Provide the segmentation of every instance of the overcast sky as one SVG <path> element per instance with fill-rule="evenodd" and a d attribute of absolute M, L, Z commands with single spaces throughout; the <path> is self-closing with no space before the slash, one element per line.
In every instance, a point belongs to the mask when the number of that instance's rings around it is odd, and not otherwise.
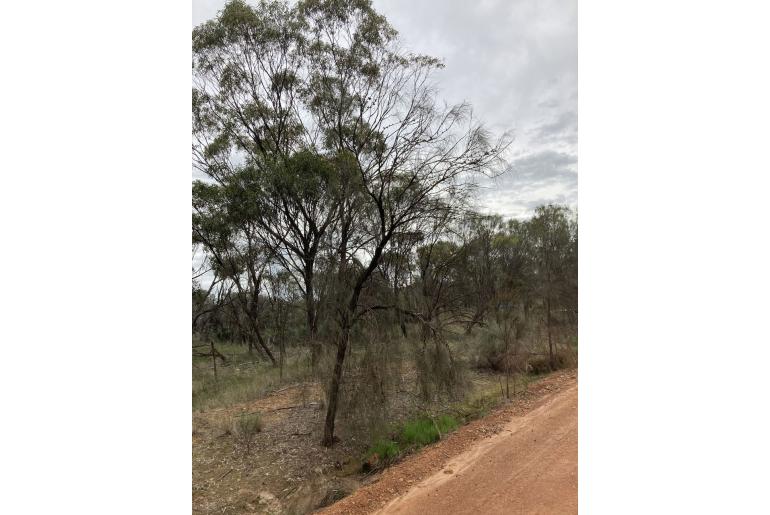
<path fill-rule="evenodd" d="M 487 211 L 515 217 L 527 216 L 539 204 L 553 202 L 577 206 L 577 0 L 374 0 L 374 5 L 400 33 L 404 45 L 411 50 L 441 58 L 447 67 L 435 76 L 443 98 L 452 103 L 465 100 L 472 104 L 476 116 L 494 131 L 512 130 L 515 138 L 510 154 L 511 170 L 492 184 L 486 184 L 479 194 L 479 207 Z M 224 0 L 193 0 L 193 26 L 214 17 L 224 4 Z"/>

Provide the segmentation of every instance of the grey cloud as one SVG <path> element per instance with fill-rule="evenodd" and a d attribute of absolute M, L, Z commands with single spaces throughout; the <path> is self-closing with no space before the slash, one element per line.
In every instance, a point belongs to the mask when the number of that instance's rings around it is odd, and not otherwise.
<path fill-rule="evenodd" d="M 576 184 L 577 178 L 576 164 L 577 160 L 575 156 L 566 153 L 547 150 L 519 158 L 511 164 L 508 172 L 498 179 L 512 186 L 518 183 L 536 186 L 551 181 L 558 181 L 568 185 Z"/>
<path fill-rule="evenodd" d="M 537 205 L 548 203 L 566 204 L 572 207 L 577 207 L 577 158 L 569 153 L 545 150 L 519 157 L 512 162 L 507 172 L 499 177 L 482 182 L 479 186 L 478 194 L 479 210 L 493 212 L 518 218 L 529 216 Z"/>
<path fill-rule="evenodd" d="M 531 131 L 533 138 L 541 143 L 552 142 L 564 142 L 574 144 L 577 142 L 577 114 L 573 111 L 563 111 L 550 121 L 542 124 Z"/>
<path fill-rule="evenodd" d="M 410 49 L 443 58 L 446 66 L 437 79 L 442 95 L 452 102 L 467 100 L 474 106 L 476 114 L 494 130 L 514 129 L 517 137 L 512 149 L 510 172 L 492 181 L 482 181 L 478 196 L 480 209 L 516 217 L 529 216 L 537 205 L 553 202 L 577 206 L 577 31 L 576 2 L 557 0 L 483 0 L 475 3 L 462 0 L 433 1 L 393 0 L 375 0 L 375 4 L 399 31 Z"/>
<path fill-rule="evenodd" d="M 475 114 L 493 131 L 514 130 L 517 137 L 512 148 L 511 173 L 485 185 L 478 196 L 483 208 L 511 216 L 531 212 L 532 203 L 563 202 L 574 205 L 577 201 L 577 0 L 480 0 L 474 3 L 463 0 L 373 0 L 374 5 L 400 33 L 406 49 L 442 58 L 447 67 L 436 74 L 436 83 L 442 97 L 451 103 L 467 101 L 473 105 Z M 193 26 L 211 18 L 224 4 L 224 0 L 193 0 Z"/>

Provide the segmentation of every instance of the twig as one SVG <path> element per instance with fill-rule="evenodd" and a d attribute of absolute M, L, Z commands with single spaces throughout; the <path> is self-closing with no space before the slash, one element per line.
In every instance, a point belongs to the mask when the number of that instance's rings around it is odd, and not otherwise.
<path fill-rule="evenodd" d="M 274 394 L 279 393 L 288 389 L 295 388 L 301 386 L 298 384 L 292 384 L 271 392 L 269 393 Z"/>
<path fill-rule="evenodd" d="M 233 472 L 234 469 L 230 468 L 232 469 L 229 470 L 218 478 L 217 481 L 221 480 L 225 477 L 232 472 Z"/>
<path fill-rule="evenodd" d="M 313 402 L 311 403 L 306 404 L 308 405 L 299 405 L 280 407 L 265 411 L 269 412 L 282 410 L 309 407 L 317 405 L 319 403 Z"/>

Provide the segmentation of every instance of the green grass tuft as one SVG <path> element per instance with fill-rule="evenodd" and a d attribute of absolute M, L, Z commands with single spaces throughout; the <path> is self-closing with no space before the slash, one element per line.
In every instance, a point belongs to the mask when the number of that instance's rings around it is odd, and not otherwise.
<path fill-rule="evenodd" d="M 404 426 L 399 436 L 399 441 L 405 445 L 419 447 L 438 441 L 443 435 L 457 428 L 458 422 L 452 417 L 448 415 L 444 415 L 436 419 L 426 417 L 413 421 L 407 422 Z"/>
<path fill-rule="evenodd" d="M 436 418 L 425 416 L 407 422 L 395 432 L 395 439 L 379 439 L 367 450 L 364 466 L 365 470 L 380 467 L 393 461 L 405 453 L 440 440 L 446 434 L 456 429 L 460 425 L 454 417 L 447 415 L 443 415 Z"/>
<path fill-rule="evenodd" d="M 394 441 L 380 439 L 371 447 L 368 453 L 369 457 L 375 454 L 381 459 L 389 460 L 395 458 L 400 454 L 401 450 L 398 443 Z"/>

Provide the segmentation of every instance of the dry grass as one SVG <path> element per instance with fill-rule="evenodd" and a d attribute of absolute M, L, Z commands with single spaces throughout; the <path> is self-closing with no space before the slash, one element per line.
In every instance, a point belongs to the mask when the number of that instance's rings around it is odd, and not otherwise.
<path fill-rule="evenodd" d="M 388 427 L 401 427 L 421 414 L 437 417 L 449 415 L 462 424 L 482 416 L 504 402 L 504 375 L 469 369 L 466 389 L 461 397 L 439 396 L 425 401 L 419 393 L 418 370 L 408 358 L 388 373 L 396 375 L 374 378 L 386 380 L 382 383 L 388 393 L 387 406 L 380 406 L 388 413 L 387 426 L 375 431 L 377 424 L 368 429 L 361 423 L 362 403 L 354 404 L 338 418 L 338 431 L 341 441 L 330 450 L 320 446 L 324 412 L 323 384 L 318 382 L 310 372 L 305 353 L 296 352 L 288 357 L 283 372 L 249 355 L 244 347 L 217 344 L 217 349 L 227 357 L 228 364 L 224 367 L 217 362 L 218 381 L 214 381 L 210 358 L 193 358 L 193 513 L 236 513 L 245 512 L 306 513 L 340 498 L 372 478 L 360 472 L 368 450 L 377 438 L 389 438 Z M 372 380 L 362 369 L 353 367 L 345 376 L 347 389 Z M 250 426 L 253 430 L 243 432 L 238 423 L 244 414 L 259 413 L 258 421 Z M 518 376 L 516 386 L 517 393 L 524 390 L 528 377 Z M 359 363 L 361 356 L 351 358 L 350 363 Z M 466 343 L 458 337 L 457 345 Z M 377 369 L 379 375 L 388 371 Z"/>
<path fill-rule="evenodd" d="M 231 406 L 256 400 L 263 397 L 271 391 L 285 385 L 309 380 L 311 376 L 305 353 L 294 353 L 288 357 L 282 370 L 258 358 L 256 354 L 250 355 L 245 346 L 229 344 L 216 344 L 216 348 L 227 357 L 227 363 L 217 362 L 217 376 L 215 380 L 211 358 L 201 357 L 193 357 L 192 398 L 192 407 L 194 411 L 203 411 Z"/>

